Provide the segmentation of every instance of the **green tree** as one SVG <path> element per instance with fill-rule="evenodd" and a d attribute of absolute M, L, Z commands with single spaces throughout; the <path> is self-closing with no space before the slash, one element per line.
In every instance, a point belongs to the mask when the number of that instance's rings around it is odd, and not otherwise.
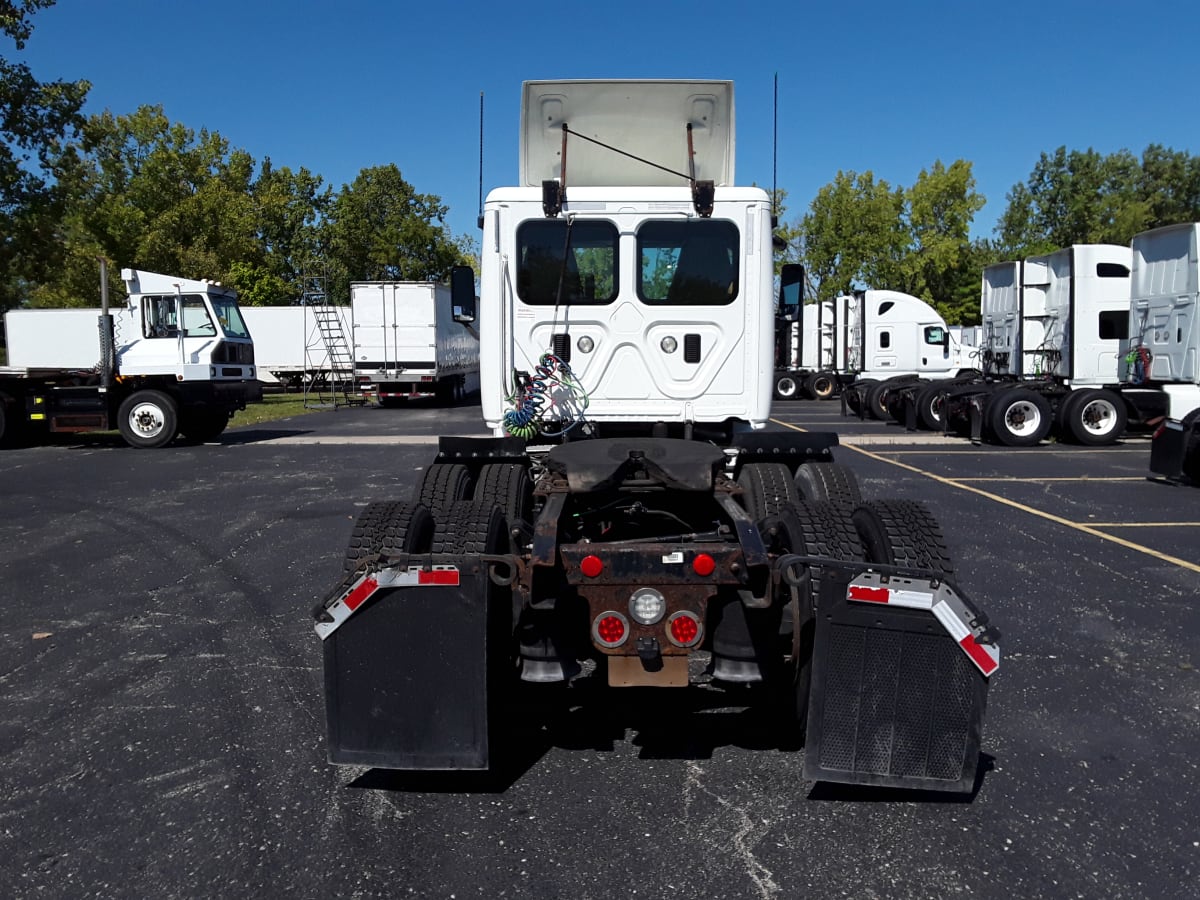
<path fill-rule="evenodd" d="M 195 278 L 213 278 L 233 285 L 250 305 L 293 302 L 300 272 L 312 266 L 320 252 L 320 215 L 328 202 L 329 191 L 308 170 L 275 169 L 267 159 L 261 168 L 247 152 L 233 148 L 216 132 L 193 130 L 168 120 L 161 107 L 146 106 L 125 117 L 106 112 L 86 120 L 79 140 L 67 145 L 55 161 L 59 182 L 67 198 L 61 231 L 65 258 L 57 273 L 33 291 L 33 303 L 46 306 L 93 305 L 98 292 L 95 258 L 101 255 L 113 261 L 112 278 L 123 266 Z"/>
<path fill-rule="evenodd" d="M 362 170 L 352 184 L 344 186 L 330 204 L 325 234 L 331 277 L 331 296 L 348 298 L 350 282 L 358 280 L 385 280 L 418 281 L 447 279 L 453 265 L 471 262 L 464 247 L 451 236 L 443 223 L 448 209 L 436 195 L 418 193 L 402 176 L 398 166 L 391 164 Z"/>
<path fill-rule="evenodd" d="M 947 321 L 956 324 L 962 320 L 963 311 L 959 307 L 959 295 L 963 274 L 968 264 L 972 249 L 969 232 L 974 216 L 984 207 L 985 199 L 976 192 L 971 163 L 959 159 L 947 168 L 939 159 L 929 170 L 922 170 L 913 186 L 906 192 L 907 218 L 911 236 L 910 250 L 900 266 L 909 273 L 907 290 L 932 302 Z"/>
<path fill-rule="evenodd" d="M 46 174 L 50 159 L 62 141 L 71 138 L 82 121 L 80 111 L 90 85 L 85 81 L 39 82 L 27 66 L 0 55 L 0 312 L 22 301 L 30 283 L 39 280 L 55 268 L 57 260 L 56 225 L 61 212 L 61 194 Z M 39 10 L 52 6 L 55 0 L 6 0 L 0 3 L 0 32 L 20 51 L 32 35 L 32 16 Z"/>
<path fill-rule="evenodd" d="M 821 188 L 799 225 L 801 257 L 806 265 L 808 277 L 816 286 L 819 299 L 826 299 L 862 286 L 905 288 L 896 281 L 904 281 L 898 266 L 908 243 L 904 221 L 904 192 L 893 188 L 885 181 L 876 181 L 872 172 L 859 173 L 839 171 L 833 182 Z"/>

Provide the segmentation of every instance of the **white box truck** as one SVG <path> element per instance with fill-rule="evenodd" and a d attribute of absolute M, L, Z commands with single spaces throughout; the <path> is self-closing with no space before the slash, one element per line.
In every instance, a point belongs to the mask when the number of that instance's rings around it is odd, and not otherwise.
<path fill-rule="evenodd" d="M 212 281 L 187 279 L 125 268 L 120 272 L 129 294 L 125 303 L 108 308 L 107 277 L 102 274 L 101 309 L 17 309 L 5 313 L 8 365 L 0 368 L 0 444 L 32 440 L 41 432 L 85 432 L 117 428 L 129 446 L 144 448 L 163 447 L 180 435 L 198 442 L 214 438 L 224 430 L 233 412 L 261 397 L 252 341 L 238 305 L 235 292 Z"/>
<path fill-rule="evenodd" d="M 386 407 L 414 395 L 432 393 L 443 402 L 452 402 L 479 388 L 479 337 L 472 324 L 456 321 L 453 317 L 448 286 L 430 282 L 356 282 L 351 285 L 351 299 L 355 379 L 364 396 Z"/>

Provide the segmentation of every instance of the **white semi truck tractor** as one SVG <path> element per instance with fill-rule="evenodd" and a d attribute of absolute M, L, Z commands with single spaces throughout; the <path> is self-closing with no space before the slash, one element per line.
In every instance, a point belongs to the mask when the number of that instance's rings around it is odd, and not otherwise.
<path fill-rule="evenodd" d="M 519 184 L 493 190 L 484 202 L 478 304 L 473 271 L 459 268 L 452 279 L 454 315 L 479 327 L 483 417 L 492 437 L 443 439 L 410 498 L 369 504 L 354 527 L 343 577 L 313 612 L 324 655 L 328 750 L 332 762 L 398 769 L 486 769 L 503 756 L 509 693 L 519 681 L 536 691 L 586 679 L 604 689 L 654 688 L 676 707 L 708 693 L 772 705 L 788 733 L 807 733 L 803 774 L 813 780 L 966 792 L 975 784 L 987 687 L 999 664 L 998 636 L 962 587 L 935 517 L 919 502 L 863 499 L 852 471 L 834 460 L 838 436 L 768 429 L 775 370 L 771 203 L 766 191 L 734 183 L 733 86 L 725 81 L 538 81 L 524 84 Z M 803 274 L 793 265 L 782 272 L 785 291 Z"/>
<path fill-rule="evenodd" d="M 125 302 L 108 306 L 106 276 L 102 274 L 102 307 L 98 309 L 18 309 L 5 313 L 8 365 L 0 368 L 0 444 L 28 442 L 47 432 L 85 432 L 118 429 L 128 445 L 138 448 L 161 448 L 181 436 L 197 442 L 218 437 L 234 412 L 261 398 L 261 383 L 257 380 L 253 344 L 238 305 L 235 292 L 212 281 L 187 279 L 124 268 L 120 274 L 129 294 Z"/>

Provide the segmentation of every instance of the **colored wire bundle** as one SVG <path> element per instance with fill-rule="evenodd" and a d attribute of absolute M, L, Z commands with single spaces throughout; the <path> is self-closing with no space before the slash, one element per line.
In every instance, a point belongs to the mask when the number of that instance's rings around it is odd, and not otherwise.
<path fill-rule="evenodd" d="M 547 353 L 542 356 L 532 375 L 516 379 L 513 390 L 506 399 L 514 407 L 503 414 L 505 432 L 528 441 L 540 434 L 547 437 L 561 437 L 582 422 L 589 402 L 587 394 L 567 363 L 553 354 Z M 551 423 L 557 423 L 557 429 L 551 428 Z"/>

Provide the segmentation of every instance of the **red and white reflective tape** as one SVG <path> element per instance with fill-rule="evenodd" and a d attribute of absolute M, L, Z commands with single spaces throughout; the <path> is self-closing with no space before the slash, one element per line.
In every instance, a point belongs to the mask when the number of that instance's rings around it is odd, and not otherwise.
<path fill-rule="evenodd" d="M 947 584 L 939 583 L 935 588 L 932 583 L 894 576 L 885 577 L 876 573 L 865 573 L 858 576 L 848 585 L 847 598 L 852 601 L 927 610 L 933 614 L 972 662 L 987 677 L 999 668 L 1000 652 L 998 644 L 981 642 L 984 629 L 979 626 L 972 628 L 971 624 L 975 617 L 962 600 Z"/>
<path fill-rule="evenodd" d="M 325 609 L 332 621 L 316 622 L 314 629 L 320 638 L 325 640 L 374 594 L 380 589 L 411 586 L 459 586 L 460 574 L 457 566 L 435 565 L 428 569 L 416 566 L 402 568 L 390 567 L 362 576 L 331 605 Z"/>

